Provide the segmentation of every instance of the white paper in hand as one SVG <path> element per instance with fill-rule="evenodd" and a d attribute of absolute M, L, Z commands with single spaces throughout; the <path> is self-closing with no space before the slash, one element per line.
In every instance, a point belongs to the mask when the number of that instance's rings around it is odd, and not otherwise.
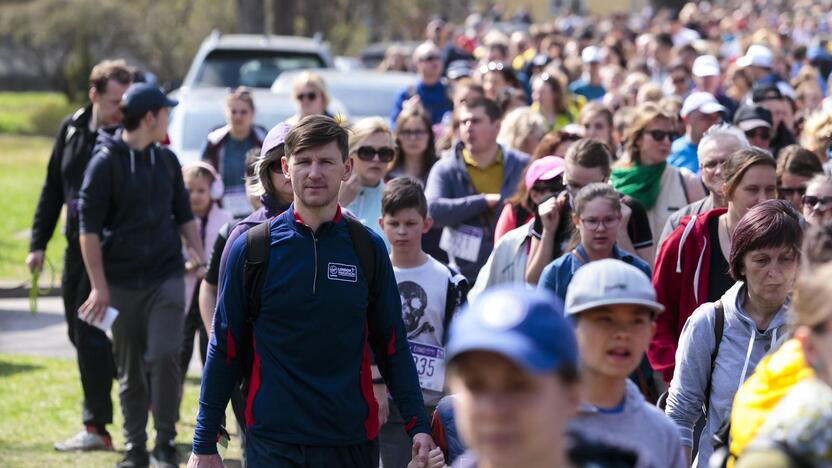
<path fill-rule="evenodd" d="M 108 307 L 103 318 L 97 322 L 91 322 L 85 318 L 83 320 L 100 329 L 105 332 L 109 331 L 109 330 L 119 314 L 118 310 L 112 307 Z"/>

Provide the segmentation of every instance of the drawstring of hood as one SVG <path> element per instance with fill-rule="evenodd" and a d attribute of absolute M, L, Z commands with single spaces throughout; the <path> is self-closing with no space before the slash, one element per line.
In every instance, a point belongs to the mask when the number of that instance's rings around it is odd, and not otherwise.
<path fill-rule="evenodd" d="M 748 371 L 749 365 L 754 343 L 757 335 L 757 326 L 751 319 L 751 333 L 744 362 L 742 373 L 738 383 L 737 390 L 738 391 L 744 382 Z M 772 331 L 772 336 L 769 349 L 774 349 L 777 339 L 777 328 L 775 327 Z M 748 319 L 740 314 L 736 314 L 744 323 L 748 323 Z"/>
<path fill-rule="evenodd" d="M 135 151 L 131 148 L 129 151 L 130 156 L 130 160 L 131 174 L 135 175 Z M 155 166 L 155 151 L 153 146 L 151 146 L 149 152 L 150 150 L 151 162 L 151 166 Z"/>

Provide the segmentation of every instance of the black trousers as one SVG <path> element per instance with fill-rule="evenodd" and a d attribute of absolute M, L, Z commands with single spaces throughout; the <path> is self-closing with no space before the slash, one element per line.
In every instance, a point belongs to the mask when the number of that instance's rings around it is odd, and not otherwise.
<path fill-rule="evenodd" d="M 201 281 L 197 281 L 189 308 L 186 315 L 183 330 L 183 341 L 180 359 L 180 367 L 182 371 L 182 380 L 184 384 L 186 374 L 192 357 L 195 337 L 198 332 L 199 338 L 199 348 L 201 360 L 204 367 L 207 355 L 207 350 L 209 338 L 202 321 L 199 309 L 198 299 Z"/>
<path fill-rule="evenodd" d="M 80 319 L 77 312 L 80 307 L 88 297 L 91 287 L 83 262 L 78 242 L 69 240 L 64 259 L 64 266 L 61 283 L 65 314 L 69 338 L 76 349 L 83 394 L 82 420 L 84 425 L 90 425 L 102 430 L 105 425 L 112 423 L 113 411 L 111 392 L 115 371 L 111 342 L 104 332 Z"/>
<path fill-rule="evenodd" d="M 359 445 L 340 447 L 309 446 L 268 441 L 262 441 L 249 436 L 245 452 L 250 467 L 299 468 L 379 468 L 379 445 L 378 438 Z"/>

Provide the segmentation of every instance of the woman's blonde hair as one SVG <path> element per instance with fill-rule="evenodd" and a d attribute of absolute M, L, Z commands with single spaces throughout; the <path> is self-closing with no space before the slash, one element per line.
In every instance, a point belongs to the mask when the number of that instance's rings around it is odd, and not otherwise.
<path fill-rule="evenodd" d="M 308 86 L 314 88 L 321 96 L 324 109 L 326 109 L 329 105 L 329 97 L 326 85 L 322 78 L 317 73 L 305 71 L 299 74 L 294 80 L 292 84 L 293 93 L 296 95 L 303 87 Z"/>
<path fill-rule="evenodd" d="M 232 90 L 227 94 L 226 99 L 226 106 L 230 106 L 233 101 L 238 100 L 247 104 L 251 109 L 253 113 L 255 109 L 252 93 L 250 89 L 244 86 L 240 86 Z"/>
<path fill-rule="evenodd" d="M 625 167 L 637 164 L 641 164 L 641 157 L 640 150 L 637 143 L 642 137 L 647 126 L 656 119 L 664 119 L 671 123 L 674 123 L 674 117 L 665 110 L 655 103 L 648 102 L 641 105 L 636 109 L 633 120 L 624 132 L 623 139 L 623 146 L 625 153 L 624 157 L 620 160 L 618 165 Z"/>
<path fill-rule="evenodd" d="M 538 112 L 528 107 L 521 107 L 513 110 L 506 114 L 502 121 L 497 141 L 511 148 L 522 148 L 526 139 L 533 135 L 535 135 L 541 138 L 546 134 L 548 125 L 545 118 Z"/>
<path fill-rule="evenodd" d="M 795 326 L 804 326 L 815 328 L 822 324 L 832 316 L 832 307 L 829 300 L 832 295 L 832 262 L 817 266 L 813 271 L 801 274 L 796 284 L 792 309 L 793 321 Z"/>
<path fill-rule="evenodd" d="M 824 153 L 827 145 L 832 139 L 832 112 L 825 110 L 820 110 L 809 115 L 805 121 L 801 137 L 801 145 L 819 155 Z"/>
<path fill-rule="evenodd" d="M 359 148 L 361 142 L 371 135 L 378 133 L 384 133 L 389 136 L 392 143 L 393 137 L 386 119 L 379 117 L 369 117 L 361 120 L 351 126 L 349 134 L 349 153 L 352 154 Z"/>

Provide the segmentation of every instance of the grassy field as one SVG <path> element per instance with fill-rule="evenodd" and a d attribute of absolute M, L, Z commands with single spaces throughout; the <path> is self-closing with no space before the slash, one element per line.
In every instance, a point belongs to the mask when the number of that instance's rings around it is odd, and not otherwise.
<path fill-rule="evenodd" d="M 28 250 L 32 219 L 46 172 L 46 167 L 51 149 L 52 139 L 45 137 L 0 134 L 0 203 L 0 277 L 0 281 L 15 283 L 23 282 L 30 277 L 24 263 Z M 66 243 L 61 230 L 63 224 L 61 220 L 47 249 L 47 257 L 54 269 L 55 282 L 59 281 L 62 264 L 62 256 Z M 50 272 L 46 271 L 40 280 L 42 285 L 49 281 Z"/>
<path fill-rule="evenodd" d="M 57 130 L 58 125 L 63 117 L 71 113 L 79 106 L 68 102 L 63 94 L 51 92 L 0 92 L 0 133 L 17 134 L 36 134 L 46 136 L 52 136 Z"/>
<path fill-rule="evenodd" d="M 111 467 L 120 459 L 121 453 L 115 452 L 58 453 L 53 448 L 53 443 L 66 438 L 79 430 L 81 391 L 76 362 L 65 360 L 0 354 L 0 415 L 0 466 L 8 468 L 37 468 L 50 466 Z M 188 377 L 185 386 L 180 421 L 177 425 L 177 445 L 180 455 L 181 466 L 185 466 L 193 432 L 199 389 L 198 377 Z M 115 446 L 118 450 L 123 447 L 124 441 L 120 431 L 122 421 L 118 405 L 117 387 L 115 381 L 112 396 L 115 403 L 115 423 L 111 428 Z M 227 466 L 239 466 L 239 443 L 234 436 L 225 457 Z M 151 441 L 153 436 L 151 416 L 148 432 Z M 233 415 L 229 412 L 228 420 L 233 422 Z"/>

